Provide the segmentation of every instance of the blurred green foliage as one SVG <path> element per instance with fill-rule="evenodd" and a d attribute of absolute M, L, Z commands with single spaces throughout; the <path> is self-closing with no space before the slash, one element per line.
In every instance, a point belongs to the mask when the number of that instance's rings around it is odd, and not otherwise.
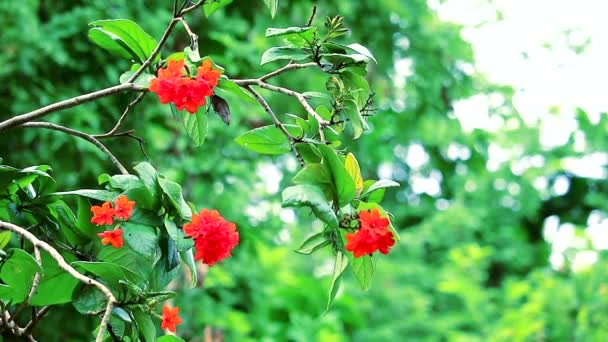
<path fill-rule="evenodd" d="M 602 113 L 599 122 L 592 122 L 584 111 L 577 113 L 578 127 L 565 145 L 550 150 L 539 144 L 539 126 L 526 126 L 512 105 L 510 88 L 490 84 L 465 66 L 474 64 L 472 49 L 461 37 L 459 26 L 440 21 L 424 0 L 336 1 L 280 0 L 276 17 L 271 18 L 264 2 L 239 0 L 207 17 L 201 9 L 189 20 L 199 39 L 201 54 L 210 55 L 232 78 L 254 77 L 273 70 L 274 64 L 259 66 L 261 53 L 273 44 L 263 36 L 266 28 L 305 25 L 315 3 L 317 21 L 339 13 L 352 30 L 350 39 L 368 47 L 379 61 L 370 74 L 377 110 L 369 121 L 371 131 L 349 146 L 357 155 L 365 179 L 388 174 L 402 184 L 402 188 L 386 190 L 385 208 L 396 215 L 394 225 L 400 230 L 401 242 L 386 256 L 379 258 L 372 290 L 361 292 L 354 277 L 347 276 L 330 312 L 323 316 L 332 263 L 329 253 L 307 257 L 292 252 L 304 238 L 322 228 L 307 221 L 303 210 L 297 221 L 291 220 L 291 211 L 281 209 L 276 179 L 282 190 L 297 168 L 293 156 L 261 157 L 240 147 L 232 140 L 245 131 L 269 123 L 262 109 L 248 102 L 232 106 L 232 122 L 229 127 L 213 116 L 206 144 L 196 149 L 168 109 L 149 94 L 124 124 L 146 140 L 145 148 L 151 162 L 167 177 L 182 184 L 186 198 L 197 207 L 216 208 L 239 227 L 242 239 L 232 258 L 210 269 L 197 289 L 180 291 L 175 303 L 181 308 L 185 324 L 177 328 L 180 336 L 189 341 L 202 341 L 206 326 L 223 335 L 226 341 L 532 341 L 608 341 L 608 258 L 602 250 L 593 266 L 573 272 L 577 248 L 566 249 L 564 266 L 552 268 L 548 258 L 553 250 L 542 230 L 546 218 L 553 215 L 583 231 L 591 214 L 606 218 L 608 186 L 607 178 L 587 178 L 566 167 L 568 159 L 589 157 L 608 149 L 608 117 Z M 90 44 L 86 37 L 89 21 L 110 18 L 130 18 L 158 39 L 171 15 L 169 2 L 157 0 L 61 1 L 0 1 L 0 84 L 0 119 L 62 99 L 118 83 L 119 75 L 130 67 Z M 98 150 L 86 142 L 53 131 L 15 129 L 0 135 L 2 163 L 19 167 L 45 163 L 53 166 L 57 192 L 96 186 L 96 177 L 113 167 Z M 132 95 L 120 95 L 53 114 L 48 120 L 94 134 L 110 129 Z M 492 118 L 508 124 L 495 132 L 464 130 L 452 113 L 452 102 L 475 95 L 498 96 L 505 101 L 489 110 Z M 39 327 L 41 341 L 85 340 L 93 327 L 87 317 L 75 315 L 71 306 L 58 306 Z M 295 72 L 277 77 L 278 83 L 305 92 L 324 88 L 325 75 Z M 117 138 L 107 144 L 127 166 L 146 159 L 135 141 Z M 302 110 L 292 99 L 264 92 L 278 115 Z M 412 186 L 417 179 L 430 179 L 441 184 L 438 192 L 425 193 Z M 190 43 L 183 31 L 171 39 L 166 52 L 179 51 Z M 398 83 L 397 61 L 411 62 L 411 76 Z M 408 164 L 408 155 L 421 148 L 428 159 L 420 165 Z M 495 163 L 497 147 L 507 152 L 506 161 Z M 567 181 L 567 191 L 555 191 L 555 183 Z M 176 284 L 187 288 L 186 278 Z M 576 140 L 585 140 L 582 149 Z"/>

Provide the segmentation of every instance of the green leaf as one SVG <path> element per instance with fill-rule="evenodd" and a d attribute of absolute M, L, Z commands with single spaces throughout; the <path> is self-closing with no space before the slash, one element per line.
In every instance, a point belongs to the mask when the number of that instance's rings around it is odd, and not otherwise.
<path fill-rule="evenodd" d="M 98 30 L 114 40 L 120 41 L 143 62 L 151 55 L 152 51 L 156 48 L 157 44 L 156 40 L 149 35 L 138 25 L 132 21 L 124 19 L 117 19 L 115 20 L 101 20 L 92 22 L 89 25 L 94 27 L 90 30 Z M 160 60 L 160 55 L 157 55 L 153 62 Z"/>
<path fill-rule="evenodd" d="M 330 171 L 336 193 L 336 199 L 338 203 L 338 207 L 342 207 L 350 203 L 356 197 L 356 191 L 355 182 L 346 169 L 343 163 L 333 149 L 324 145 L 319 145 L 319 149 L 323 156 L 323 163 L 327 166 Z"/>
<path fill-rule="evenodd" d="M 141 162 L 133 168 L 138 175 L 140 180 L 145 186 L 148 190 L 152 198 L 153 202 L 153 206 L 156 207 L 160 201 L 160 191 L 157 179 L 158 179 L 158 175 L 156 170 L 150 164 L 146 162 Z"/>
<path fill-rule="evenodd" d="M 316 216 L 331 227 L 334 228 L 338 226 L 338 220 L 336 215 L 330 206 L 322 190 L 318 186 L 303 184 L 286 188 L 282 193 L 283 207 L 295 207 L 308 206 L 312 209 Z"/>
<path fill-rule="evenodd" d="M 120 307 L 116 307 L 116 306 L 112 308 L 112 314 L 119 318 L 120 319 L 125 322 L 131 323 L 132 321 L 129 312 L 128 312 L 124 309 Z"/>
<path fill-rule="evenodd" d="M 131 222 L 127 221 L 120 224 L 120 225 L 123 230 L 123 239 L 128 246 L 135 251 L 146 257 L 154 260 L 158 249 L 158 237 L 154 227 Z"/>
<path fill-rule="evenodd" d="M 332 181 L 331 177 L 324 165 L 317 163 L 313 163 L 305 166 L 301 171 L 296 174 L 292 180 L 293 184 L 300 184 L 323 185 L 331 185 Z"/>
<path fill-rule="evenodd" d="M 362 109 L 367 102 L 371 93 L 370 87 L 365 77 L 351 70 L 344 70 L 340 75 L 340 77 L 343 82 L 345 88 L 349 90 L 354 99 L 358 109 Z"/>
<path fill-rule="evenodd" d="M 363 291 L 368 291 L 371 287 L 372 281 L 374 273 L 374 261 L 371 255 L 367 255 L 357 258 L 348 253 L 349 263 L 350 261 L 351 268 L 360 285 Z"/>
<path fill-rule="evenodd" d="M 2 249 L 7 246 L 11 239 L 11 231 L 3 231 L 1 232 L 0 233 L 0 249 Z"/>
<path fill-rule="evenodd" d="M 219 9 L 223 8 L 224 7 L 233 2 L 233 0 L 217 0 L 215 1 L 209 2 L 203 5 L 203 9 L 205 14 L 207 17 Z"/>
<path fill-rule="evenodd" d="M 152 269 L 152 265 L 148 259 L 130 249 L 125 247 L 116 249 L 117 248 L 106 247 L 108 248 L 102 248 L 97 255 L 98 260 L 118 265 L 130 272 L 138 275 L 147 279 L 151 273 Z M 139 283 L 136 281 L 130 281 L 133 283 Z"/>
<path fill-rule="evenodd" d="M 357 194 L 358 196 L 363 191 L 364 185 L 360 169 L 358 162 L 356 158 L 352 153 L 348 153 L 345 162 L 345 167 L 349 174 L 350 174 L 354 181 Z"/>
<path fill-rule="evenodd" d="M 203 144 L 206 138 L 208 129 L 208 120 L 206 111 L 198 110 L 196 113 L 192 114 L 186 111 L 178 111 L 173 103 L 170 107 L 175 118 L 181 117 L 181 119 L 188 135 L 191 139 L 196 147 L 197 147 Z"/>
<path fill-rule="evenodd" d="M 0 278 L 9 288 L 0 292 L 0 299 L 6 302 L 9 301 L 14 304 L 23 302 L 26 299 L 32 285 L 35 274 L 42 271 L 42 270 L 32 255 L 21 249 L 11 249 L 5 261 L 1 264 L 0 273 Z"/>
<path fill-rule="evenodd" d="M 78 197 L 77 202 L 77 223 L 76 227 L 82 234 L 90 239 L 95 239 L 98 228 L 90 221 L 93 215 L 90 209 L 91 205 L 90 205 L 89 201 L 82 197 Z"/>
<path fill-rule="evenodd" d="M 142 276 L 118 264 L 109 262 L 97 262 L 75 261 L 70 264 L 74 267 L 82 269 L 95 275 L 101 278 L 113 288 L 117 288 L 120 286 L 120 282 L 126 280 L 136 284 L 142 282 L 143 280 Z"/>
<path fill-rule="evenodd" d="M 311 236 L 303 242 L 303 243 L 295 252 L 308 255 L 313 253 L 318 250 L 326 246 L 330 245 L 331 241 L 327 239 L 327 238 L 324 232 L 320 232 Z"/>
<path fill-rule="evenodd" d="M 328 312 L 333 301 L 339 289 L 342 275 L 344 271 L 348 264 L 348 259 L 342 252 L 338 251 L 336 256 L 333 275 L 327 303 L 326 312 Z"/>
<path fill-rule="evenodd" d="M 143 337 L 144 342 L 154 342 L 156 338 L 156 327 L 152 318 L 150 314 L 139 309 L 135 309 L 131 311 L 131 312 L 136 323 L 138 331 L 139 331 L 139 335 Z"/>
<path fill-rule="evenodd" d="M 309 57 L 310 53 L 302 49 L 293 47 L 285 46 L 280 47 L 273 47 L 265 51 L 262 55 L 260 65 L 264 65 L 271 62 L 279 60 L 289 60 L 300 61 L 305 59 Z"/>
<path fill-rule="evenodd" d="M 79 245 L 83 244 L 86 240 L 87 236 L 82 232 L 78 226 L 78 222 L 75 216 L 72 211 L 66 203 L 60 200 L 54 202 L 47 205 L 51 214 L 57 221 L 61 227 L 61 231 L 66 237 L 70 244 L 75 245 Z"/>
<path fill-rule="evenodd" d="M 356 52 L 367 57 L 372 60 L 377 64 L 377 61 L 371 52 L 365 47 L 357 43 L 356 43 L 346 46 L 350 49 L 351 49 Z"/>
<path fill-rule="evenodd" d="M 74 306 L 79 313 L 87 315 L 97 314 L 104 311 L 106 305 L 107 299 L 103 293 L 100 290 L 93 286 L 86 286 L 79 292 L 73 302 Z"/>
<path fill-rule="evenodd" d="M 270 11 L 272 19 L 275 16 L 278 8 L 278 0 L 264 0 L 265 3 L 268 7 Z"/>
<path fill-rule="evenodd" d="M 186 237 L 182 229 L 179 229 L 173 221 L 168 218 L 164 218 L 164 225 L 169 236 L 176 244 L 176 248 L 179 252 L 183 252 L 188 250 L 193 247 L 193 243 L 192 239 Z"/>
<path fill-rule="evenodd" d="M 177 183 L 168 180 L 163 178 L 158 178 L 159 185 L 171 204 L 175 208 L 182 219 L 190 220 L 192 214 L 191 210 L 185 201 L 182 194 L 182 190 L 181 186 Z"/>
<path fill-rule="evenodd" d="M 88 35 L 89 40 L 114 55 L 120 57 L 127 59 L 138 59 L 137 54 L 128 47 L 122 40 L 116 39 L 110 34 L 104 31 L 100 28 L 93 28 L 89 30 Z"/>
<path fill-rule="evenodd" d="M 77 279 L 59 267 L 58 262 L 45 251 L 41 251 L 42 266 L 44 274 L 41 278 L 36 292 L 32 298 L 30 304 L 36 306 L 41 306 L 62 304 L 71 302 L 73 294 L 79 283 Z M 73 262 L 76 258 L 70 254 L 66 254 L 62 256 L 68 262 Z"/>
<path fill-rule="evenodd" d="M 78 190 L 63 192 L 56 192 L 49 194 L 55 196 L 76 195 L 90 198 L 95 199 L 101 201 L 106 201 L 111 202 L 119 195 L 116 193 L 111 191 L 103 190 L 97 190 L 81 189 L 83 190 Z"/>
<path fill-rule="evenodd" d="M 286 153 L 292 150 L 289 140 L 279 128 L 273 125 L 270 125 L 257 128 L 244 133 L 235 139 L 235 142 L 244 147 L 258 153 L 276 155 Z M 284 125 L 287 130 L 292 136 L 299 137 L 301 134 L 301 129 L 295 125 Z"/>
<path fill-rule="evenodd" d="M 196 266 L 193 254 L 193 251 L 194 250 L 190 249 L 179 253 L 180 255 L 181 260 L 185 263 L 189 271 L 189 272 L 191 279 L 191 288 L 194 288 L 197 284 L 198 279 L 197 278 L 198 275 Z"/>
<path fill-rule="evenodd" d="M 394 181 L 390 180 L 378 180 L 365 189 L 363 193 L 362 193 L 360 197 L 362 198 L 369 195 L 376 190 L 384 188 L 393 187 L 398 187 L 401 185 L 400 184 Z"/>
<path fill-rule="evenodd" d="M 297 34 L 306 34 L 309 32 L 313 32 L 317 29 L 313 27 L 290 27 L 286 28 L 267 28 L 265 35 L 267 38 L 272 37 L 288 35 Z"/>
<path fill-rule="evenodd" d="M 353 139 L 357 139 L 361 136 L 364 131 L 369 129 L 369 128 L 360 111 L 358 106 L 354 100 L 348 100 L 344 101 L 343 105 L 346 112 L 346 116 L 348 117 L 350 124 L 353 130 Z"/>
<path fill-rule="evenodd" d="M 217 86 L 214 88 L 214 92 L 221 96 L 225 97 L 225 93 L 230 94 L 244 101 L 252 103 L 257 103 L 255 97 L 241 87 L 237 85 L 234 81 L 228 79 L 220 78 Z"/>
<path fill-rule="evenodd" d="M 152 79 L 153 79 L 157 76 L 147 73 L 141 73 L 133 82 L 134 84 L 139 86 L 148 88 Z M 135 74 L 135 71 L 127 71 L 120 75 L 119 80 L 121 84 L 125 83 L 129 78 Z"/>

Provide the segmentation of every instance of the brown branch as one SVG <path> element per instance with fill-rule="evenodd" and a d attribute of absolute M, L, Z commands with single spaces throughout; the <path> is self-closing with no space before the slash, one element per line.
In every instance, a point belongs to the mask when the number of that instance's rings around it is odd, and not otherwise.
<path fill-rule="evenodd" d="M 251 93 L 256 99 L 268 114 L 271 118 L 276 127 L 278 127 L 288 139 L 292 150 L 301 166 L 302 167 L 306 166 L 304 160 L 299 152 L 296 148 L 296 140 L 289 132 L 278 118 L 269 105 L 265 99 L 257 92 L 249 86 L 246 86 L 245 89 Z"/>
<path fill-rule="evenodd" d="M 256 85 L 262 88 L 281 93 L 291 96 L 295 97 L 309 114 L 317 120 L 319 124 L 319 136 L 322 143 L 326 142 L 324 133 L 323 129 L 331 124 L 322 118 L 310 105 L 307 101 L 305 96 L 298 92 L 285 88 L 269 84 L 259 79 L 245 79 L 243 80 L 232 80 L 240 86 L 245 87 L 253 85 Z"/>
<path fill-rule="evenodd" d="M 271 78 L 279 75 L 285 72 L 292 70 L 310 67 L 312 66 L 316 66 L 318 65 L 314 62 L 308 62 L 310 63 L 296 64 L 290 63 L 283 67 L 267 74 L 259 78 L 260 81 L 265 81 Z"/>
<path fill-rule="evenodd" d="M 127 170 L 120 162 L 112 153 L 109 149 L 93 136 L 89 134 L 69 128 L 55 124 L 46 122 L 29 122 L 21 125 L 20 127 L 30 128 L 41 128 L 54 130 L 63 132 L 83 139 L 92 143 L 109 157 L 110 161 L 117 167 L 122 174 L 127 175 L 130 173 Z"/>
<path fill-rule="evenodd" d="M 147 91 L 147 89 L 131 83 L 124 83 L 119 85 L 107 88 L 90 93 L 78 96 L 52 104 L 24 114 L 14 116 L 4 121 L 0 122 L 0 131 L 20 125 L 26 122 L 31 121 L 49 114 L 55 112 L 72 107 L 104 97 L 125 91 Z"/>
<path fill-rule="evenodd" d="M 49 253 L 57 262 L 59 267 L 70 274 L 71 276 L 85 284 L 94 286 L 100 290 L 105 295 L 107 299 L 106 309 L 102 318 L 96 339 L 96 342 L 101 342 L 103 341 L 107 326 L 113 306 L 118 302 L 109 288 L 96 280 L 77 272 L 70 264 L 69 265 L 58 251 L 47 243 L 41 240 L 25 229 L 10 223 L 0 221 L 0 228 L 9 230 L 21 236 L 31 242 L 35 248 L 39 248 Z"/>
<path fill-rule="evenodd" d="M 137 141 L 139 145 L 141 151 L 145 158 L 149 161 L 150 159 L 146 152 L 145 153 L 144 144 L 144 139 L 134 134 L 135 130 L 131 129 L 131 130 L 120 132 L 114 133 L 111 135 L 94 135 L 93 137 L 100 139 L 114 138 L 123 137 L 128 137 L 133 139 Z"/>

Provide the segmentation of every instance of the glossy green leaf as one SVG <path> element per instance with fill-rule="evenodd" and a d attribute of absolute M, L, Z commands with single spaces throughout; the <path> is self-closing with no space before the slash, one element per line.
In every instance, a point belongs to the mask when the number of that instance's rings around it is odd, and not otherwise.
<path fill-rule="evenodd" d="M 133 168 L 138 175 L 140 180 L 145 186 L 148 190 L 152 198 L 153 202 L 153 206 L 156 207 L 156 205 L 160 200 L 160 190 L 158 182 L 158 174 L 156 170 L 150 164 L 146 162 L 141 162 Z"/>
<path fill-rule="evenodd" d="M 325 232 L 321 232 L 311 236 L 305 240 L 299 248 L 294 251 L 298 253 L 309 255 L 322 248 L 331 244 L 331 241 L 327 239 Z"/>
<path fill-rule="evenodd" d="M 246 91 L 241 87 L 237 85 L 234 81 L 224 78 L 220 78 L 218 84 L 214 89 L 214 92 L 220 96 L 225 97 L 224 95 L 228 94 L 247 102 L 253 103 L 257 103 L 256 99 L 250 93 Z"/>
<path fill-rule="evenodd" d="M 157 44 L 156 40 L 149 35 L 137 24 L 131 20 L 121 19 L 117 19 L 113 20 L 101 20 L 92 22 L 88 25 L 93 26 L 92 30 L 99 30 L 114 40 L 118 40 L 125 44 L 131 52 L 132 51 L 142 63 L 151 55 L 152 51 L 156 48 Z M 161 57 L 157 55 L 154 62 L 158 61 Z"/>
<path fill-rule="evenodd" d="M 331 176 L 324 165 L 317 163 L 312 164 L 308 164 L 293 177 L 292 182 L 296 184 L 309 184 L 313 185 L 332 184 Z"/>
<path fill-rule="evenodd" d="M 367 291 L 371 288 L 374 272 L 375 267 L 373 257 L 369 255 L 367 255 L 357 258 L 348 253 L 349 262 L 352 270 L 360 285 L 363 291 Z"/>
<path fill-rule="evenodd" d="M 105 308 L 107 300 L 105 296 L 100 290 L 93 286 L 85 286 L 78 292 L 73 302 L 73 305 L 79 313 L 87 315 L 98 314 L 102 313 Z"/>
<path fill-rule="evenodd" d="M 185 342 L 184 340 L 175 336 L 171 335 L 166 335 L 157 339 L 156 342 Z"/>
<path fill-rule="evenodd" d="M 279 128 L 273 125 L 266 126 L 257 128 L 244 133 L 235 139 L 235 142 L 244 147 L 258 153 L 276 155 L 286 153 L 292 150 L 289 140 Z M 288 132 L 293 136 L 300 136 L 301 130 L 298 126 L 292 125 L 284 125 Z"/>
<path fill-rule="evenodd" d="M 93 274 L 101 278 L 111 286 L 115 288 L 119 287 L 120 282 L 127 280 L 134 283 L 138 283 L 142 281 L 142 276 L 120 265 L 109 262 L 97 262 L 79 261 L 75 261 L 70 264 L 75 268 L 84 270 Z"/>
<path fill-rule="evenodd" d="M 133 82 L 133 83 L 139 86 L 148 88 L 152 79 L 153 79 L 157 76 L 147 73 L 141 73 Z M 127 71 L 120 75 L 119 81 L 121 84 L 126 82 L 129 78 L 135 74 L 135 71 Z"/>
<path fill-rule="evenodd" d="M 187 267 L 188 268 L 191 279 L 191 288 L 194 288 L 197 284 L 198 280 L 198 276 L 196 264 L 194 258 L 193 251 L 194 250 L 190 249 L 189 250 L 183 251 L 179 253 L 181 259 Z"/>
<path fill-rule="evenodd" d="M 349 204 L 356 196 L 356 191 L 355 182 L 346 169 L 343 162 L 332 148 L 324 145 L 319 145 L 319 149 L 323 156 L 323 162 L 328 168 L 330 170 L 336 194 L 336 198 L 339 207 Z"/>
<path fill-rule="evenodd" d="M 144 342 L 154 342 L 156 339 L 156 326 L 150 314 L 139 309 L 135 309 L 131 311 L 137 327 L 138 332 L 139 330 L 139 335 L 142 337 Z"/>
<path fill-rule="evenodd" d="M 45 251 L 41 251 L 41 255 L 43 274 L 41 278 L 36 292 L 32 298 L 30 304 L 38 306 L 54 305 L 68 303 L 72 301 L 73 293 L 80 282 L 67 272 L 60 268 L 56 260 Z M 77 259 L 73 256 L 66 253 L 63 256 L 68 263 Z"/>
<path fill-rule="evenodd" d="M 11 231 L 0 231 L 0 249 L 2 249 L 7 246 L 11 239 Z"/>
<path fill-rule="evenodd" d="M 369 129 L 368 125 L 364 119 L 360 111 L 358 106 L 354 100 L 346 100 L 343 104 L 346 115 L 348 118 L 353 131 L 353 139 L 358 139 L 362 134 L 365 130 Z"/>
<path fill-rule="evenodd" d="M 273 47 L 265 51 L 262 55 L 260 65 L 264 65 L 271 62 L 279 60 L 289 60 L 300 61 L 306 59 L 310 56 L 310 53 L 306 51 L 299 48 L 292 47 L 286 46 L 280 47 Z"/>
<path fill-rule="evenodd" d="M 192 215 L 192 211 L 184 200 L 181 187 L 178 183 L 162 178 L 158 178 L 158 182 L 163 192 L 171 204 L 177 211 L 181 218 L 184 219 L 189 220 Z"/>
<path fill-rule="evenodd" d="M 331 227 L 338 227 L 338 220 L 336 215 L 330 206 L 327 199 L 320 188 L 317 186 L 307 184 L 303 184 L 286 188 L 282 193 L 283 207 L 298 207 L 307 206 L 312 209 L 316 216 Z"/>
<path fill-rule="evenodd" d="M 195 147 L 197 147 L 203 144 L 206 138 L 208 130 L 208 117 L 207 113 L 203 110 L 199 109 L 196 113 L 192 114 L 186 111 L 177 112 L 173 104 L 171 104 L 171 108 L 175 116 L 178 112 L 183 124 L 186 132 L 193 142 Z"/>
<path fill-rule="evenodd" d="M 348 264 L 348 258 L 339 250 L 336 255 L 333 275 L 330 288 L 326 309 L 326 313 L 330 308 L 332 303 L 339 289 L 342 275 Z"/>
<path fill-rule="evenodd" d="M 287 28 L 267 28 L 266 31 L 265 35 L 268 39 L 268 37 L 273 37 L 289 35 L 296 34 L 302 34 L 306 35 L 309 32 L 313 32 L 317 29 L 313 27 L 289 27 Z"/>
<path fill-rule="evenodd" d="M 153 227 L 127 221 L 119 224 L 123 231 L 123 237 L 124 241 L 130 248 L 148 258 L 154 259 L 158 251 L 158 235 Z"/>
<path fill-rule="evenodd" d="M 371 52 L 365 47 L 360 44 L 356 43 L 351 44 L 347 45 L 348 48 L 358 53 L 367 57 L 377 63 L 377 61 Z"/>
<path fill-rule="evenodd" d="M 106 201 L 111 202 L 119 195 L 116 193 L 111 191 L 103 190 L 97 190 L 81 189 L 83 190 L 78 190 L 63 192 L 59 192 L 51 193 L 50 195 L 58 196 L 75 195 L 86 197 L 94 199 L 101 201 Z"/>
<path fill-rule="evenodd" d="M 181 252 L 187 251 L 193 247 L 193 240 L 190 238 L 186 238 L 186 237 L 182 229 L 178 228 L 174 222 L 168 218 L 164 218 L 164 224 L 165 228 L 170 238 L 175 242 L 177 250 Z"/>
<path fill-rule="evenodd" d="M 376 181 L 364 190 L 364 191 L 361 195 L 361 197 L 367 196 L 369 195 L 376 190 L 391 187 L 398 187 L 401 185 L 400 184 L 394 181 L 390 180 L 379 180 L 377 181 Z"/>
<path fill-rule="evenodd" d="M 8 256 L 4 262 L 0 264 L 0 279 L 9 287 L 0 292 L 0 299 L 6 302 L 9 301 L 14 304 L 23 302 L 26 298 L 30 290 L 35 274 L 42 271 L 42 270 L 32 255 L 21 249 L 10 249 Z"/>

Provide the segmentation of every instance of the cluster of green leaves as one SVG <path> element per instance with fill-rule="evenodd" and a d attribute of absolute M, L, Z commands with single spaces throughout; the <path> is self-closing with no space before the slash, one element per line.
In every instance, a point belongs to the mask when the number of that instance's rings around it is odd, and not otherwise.
<path fill-rule="evenodd" d="M 188 268 L 193 287 L 198 280 L 192 250 L 193 244 L 191 239 L 187 239 L 180 227 L 191 218 L 192 210 L 183 198 L 181 186 L 159 175 L 150 164 L 143 162 L 134 167 L 136 175 L 114 175 L 102 174 L 97 181 L 106 188 L 102 190 L 81 189 L 72 191 L 47 193 L 44 189 L 44 182 L 51 180 L 48 166 L 35 166 L 20 170 L 4 165 L 0 168 L 4 191 L 0 196 L 4 211 L 0 211 L 0 220 L 11 222 L 28 227 L 39 236 L 45 236 L 60 250 L 63 257 L 76 269 L 97 279 L 108 286 L 119 300 L 110 319 L 113 333 L 134 340 L 156 341 L 157 329 L 153 319 L 160 303 L 175 296 L 174 292 L 163 290 L 179 273 L 183 264 Z M 63 304 L 72 302 L 78 312 L 88 315 L 97 315 L 105 309 L 106 297 L 94 287 L 81 284 L 65 271 L 59 268 L 56 261 L 43 251 L 41 266 L 36 262 L 27 243 L 20 248 L 3 249 L 10 246 L 11 234 L 3 231 L 0 249 L 1 260 L 0 277 L 4 284 L 0 285 L 0 300 L 11 305 L 20 304 L 27 298 L 36 272 L 42 275 L 36 294 L 31 298 L 31 305 L 40 306 Z M 91 224 L 90 200 L 112 202 L 122 194 L 136 203 L 132 216 L 126 221 L 118 223 L 123 232 L 125 246 L 118 249 L 108 246 L 102 246 L 97 234 L 105 229 Z M 65 201 L 76 195 L 77 211 L 73 212 Z M 20 239 L 12 234 L 15 241 Z"/>

